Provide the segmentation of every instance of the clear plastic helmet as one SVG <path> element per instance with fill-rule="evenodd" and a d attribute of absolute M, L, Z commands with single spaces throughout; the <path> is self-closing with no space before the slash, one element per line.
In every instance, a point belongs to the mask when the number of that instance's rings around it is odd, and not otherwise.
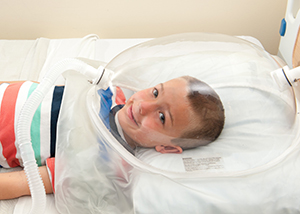
<path fill-rule="evenodd" d="M 232 192 L 232 188 L 244 188 L 249 182 L 259 183 L 258 175 L 264 176 L 265 170 L 276 166 L 289 155 L 295 145 L 298 134 L 297 128 L 296 105 L 292 87 L 279 88 L 270 73 L 279 68 L 275 60 L 260 46 L 240 38 L 218 34 L 202 33 L 189 33 L 169 36 L 152 40 L 135 46 L 121 53 L 105 66 L 105 72 L 109 73 L 105 88 L 89 84 L 81 75 L 70 72 L 66 73 L 66 85 L 64 98 L 60 113 L 56 162 L 56 206 L 61 213 L 162 213 L 211 213 L 223 209 L 222 202 L 226 201 L 232 205 L 245 203 L 237 190 Z M 246 191 L 247 197 L 251 202 L 269 203 L 271 199 L 272 189 L 266 191 L 267 198 Z M 262 187 L 254 184 L 253 190 Z M 225 210 L 232 212 L 229 205 Z M 224 122 L 218 122 L 223 115 Z M 265 176 L 266 183 L 270 177 Z"/>

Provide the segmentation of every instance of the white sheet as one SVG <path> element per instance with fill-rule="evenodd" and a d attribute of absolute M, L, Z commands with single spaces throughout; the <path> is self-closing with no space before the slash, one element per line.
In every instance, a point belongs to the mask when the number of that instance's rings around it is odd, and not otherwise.
<path fill-rule="evenodd" d="M 13 81 L 14 80 L 21 80 L 28 79 L 37 80 L 45 60 L 47 56 L 47 52 L 50 41 L 50 39 L 40 38 L 35 40 L 0 40 L 0 79 Z"/>

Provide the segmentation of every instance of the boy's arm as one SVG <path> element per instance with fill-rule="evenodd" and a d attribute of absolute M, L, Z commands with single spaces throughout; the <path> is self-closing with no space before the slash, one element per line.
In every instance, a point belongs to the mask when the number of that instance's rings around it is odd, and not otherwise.
<path fill-rule="evenodd" d="M 26 195 L 30 195 L 30 192 L 29 187 L 27 181 L 26 175 L 24 170 L 20 171 L 18 171 L 6 173 L 0 173 L 0 200 L 16 198 Z M 46 193 L 53 193 L 52 189 L 46 166 L 41 166 L 43 167 L 39 167 L 39 169 L 46 191 Z"/>

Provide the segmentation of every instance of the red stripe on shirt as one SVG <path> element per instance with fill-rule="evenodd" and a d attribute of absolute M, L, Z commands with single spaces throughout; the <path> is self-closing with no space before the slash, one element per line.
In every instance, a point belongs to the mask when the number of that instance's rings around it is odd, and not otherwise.
<path fill-rule="evenodd" d="M 53 193 L 55 193 L 55 158 L 48 158 L 46 161 L 46 165 L 48 169 L 48 174 L 49 174 L 52 186 Z"/>
<path fill-rule="evenodd" d="M 0 141 L 2 145 L 3 149 L 3 155 L 6 159 L 9 166 L 11 167 L 15 167 L 20 165 L 19 161 L 16 157 L 17 150 L 15 146 L 15 140 L 16 140 L 14 127 L 15 115 L 15 108 L 19 90 L 21 86 L 24 83 L 20 82 L 22 83 L 18 83 L 10 84 L 6 89 L 3 96 L 2 101 L 0 113 L 0 131 L 1 129 L 0 136 Z"/>
<path fill-rule="evenodd" d="M 121 88 L 117 87 L 116 88 L 116 97 L 115 101 L 117 105 L 123 104 L 123 106 L 126 102 L 126 99 L 124 94 Z"/>

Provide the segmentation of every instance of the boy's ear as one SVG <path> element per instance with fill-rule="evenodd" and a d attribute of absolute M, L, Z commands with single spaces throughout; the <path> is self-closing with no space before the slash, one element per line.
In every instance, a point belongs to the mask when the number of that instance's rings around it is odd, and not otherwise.
<path fill-rule="evenodd" d="M 168 153 L 172 153 L 181 154 L 183 150 L 182 149 L 180 146 L 168 145 L 157 145 L 159 146 L 155 146 L 156 151 L 161 153 L 163 154 Z"/>

